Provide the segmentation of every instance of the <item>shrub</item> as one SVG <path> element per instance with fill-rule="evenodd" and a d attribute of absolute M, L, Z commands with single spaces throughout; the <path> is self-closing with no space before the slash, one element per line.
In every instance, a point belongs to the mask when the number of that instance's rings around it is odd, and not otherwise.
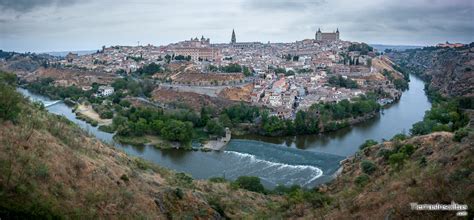
<path fill-rule="evenodd" d="M 303 196 L 304 200 L 309 202 L 313 207 L 313 208 L 317 208 L 322 207 L 325 205 L 326 205 L 330 204 L 331 200 L 328 196 L 322 193 L 315 191 L 308 191 L 303 194 Z"/>
<path fill-rule="evenodd" d="M 183 199 L 184 195 L 183 190 L 182 192 L 181 188 L 176 188 L 175 190 L 175 194 L 177 198 L 182 199 Z"/>
<path fill-rule="evenodd" d="M 225 213 L 225 207 L 222 206 L 220 201 L 217 197 L 213 197 L 209 199 L 208 198 L 208 202 L 210 206 L 220 214 L 223 218 L 227 219 L 227 217 Z"/>
<path fill-rule="evenodd" d="M 355 182 L 356 185 L 360 187 L 362 187 L 366 185 L 369 181 L 369 176 L 366 174 L 361 174 L 360 176 L 356 177 Z"/>
<path fill-rule="evenodd" d="M 40 164 L 37 168 L 36 166 L 35 173 L 35 175 L 40 178 L 44 179 L 48 177 L 49 177 L 49 171 L 48 166 L 44 164 Z"/>
<path fill-rule="evenodd" d="M 373 173 L 376 169 L 376 165 L 372 162 L 367 160 L 365 160 L 361 162 L 360 165 L 363 172 L 369 175 Z"/>
<path fill-rule="evenodd" d="M 119 178 L 125 182 L 128 182 L 129 180 L 128 176 L 125 174 L 124 174 Z"/>
<path fill-rule="evenodd" d="M 148 162 L 143 159 L 139 158 L 135 158 L 135 162 L 137 167 L 142 170 L 145 170 L 150 169 L 150 164 L 149 166 Z"/>
<path fill-rule="evenodd" d="M 401 141 L 405 140 L 409 137 L 405 134 L 401 133 L 394 135 L 391 140 L 392 141 L 396 140 Z"/>
<path fill-rule="evenodd" d="M 179 185 L 184 186 L 190 186 L 192 184 L 193 178 L 188 175 L 185 173 L 179 172 L 181 173 L 176 173 L 175 175 L 176 181 Z"/>
<path fill-rule="evenodd" d="M 102 125 L 98 127 L 99 130 L 105 132 L 110 133 L 114 133 L 114 131 L 115 131 L 113 126 L 109 125 Z"/>
<path fill-rule="evenodd" d="M 260 178 L 252 176 L 240 176 L 232 183 L 233 185 L 239 187 L 237 188 L 242 188 L 247 190 L 260 193 L 264 193 L 265 191 L 264 187 L 261 183 Z"/>
<path fill-rule="evenodd" d="M 361 149 L 361 150 L 374 145 L 378 144 L 378 142 L 372 139 L 370 139 L 366 140 L 363 144 L 360 145 L 359 149 Z"/>
<path fill-rule="evenodd" d="M 407 156 L 410 156 L 414 153 L 415 149 L 413 145 L 411 144 L 406 144 L 408 145 L 404 145 L 399 151 L 399 152 L 403 153 Z"/>
<path fill-rule="evenodd" d="M 210 180 L 208 181 L 215 183 L 223 183 L 228 181 L 223 177 L 212 177 L 208 179 Z"/>
<path fill-rule="evenodd" d="M 271 192 L 271 193 L 281 195 L 288 194 L 290 193 L 301 189 L 301 186 L 297 185 L 293 185 L 289 187 L 288 187 L 284 185 L 277 185 Z"/>
<path fill-rule="evenodd" d="M 392 167 L 393 168 L 397 170 L 401 168 L 404 164 L 404 161 L 406 157 L 406 154 L 399 152 L 400 153 L 395 153 L 390 155 L 389 158 L 389 163 Z"/>
<path fill-rule="evenodd" d="M 426 157 L 422 156 L 424 157 L 421 157 L 418 163 L 420 167 L 424 167 L 428 164 L 427 163 Z"/>
<path fill-rule="evenodd" d="M 100 113 L 100 118 L 107 119 L 112 119 L 113 117 L 113 112 L 111 111 L 104 111 Z"/>
<path fill-rule="evenodd" d="M 454 133 L 453 140 L 457 142 L 461 142 L 461 141 L 464 137 L 468 136 L 469 132 L 470 131 L 466 128 L 462 128 L 460 129 Z"/>
<path fill-rule="evenodd" d="M 449 177 L 450 180 L 455 181 L 468 180 L 470 175 L 472 171 L 466 168 L 462 168 L 453 172 Z"/>
<path fill-rule="evenodd" d="M 126 100 L 121 100 L 119 104 L 124 107 L 130 107 L 131 104 L 130 101 Z"/>
<path fill-rule="evenodd" d="M 12 85 L 12 86 L 17 83 L 17 76 L 13 73 L 9 73 L 1 71 L 0 72 L 0 82 L 10 85 Z"/>
<path fill-rule="evenodd" d="M 19 94 L 11 87 L 0 82 L 0 118 L 6 120 L 13 120 L 17 117 L 21 110 L 19 104 L 22 99 L 20 94 Z"/>
<path fill-rule="evenodd" d="M 386 160 L 390 158 L 389 157 L 393 152 L 390 150 L 382 148 L 382 149 L 379 150 L 377 154 L 377 156 L 382 157 Z"/>

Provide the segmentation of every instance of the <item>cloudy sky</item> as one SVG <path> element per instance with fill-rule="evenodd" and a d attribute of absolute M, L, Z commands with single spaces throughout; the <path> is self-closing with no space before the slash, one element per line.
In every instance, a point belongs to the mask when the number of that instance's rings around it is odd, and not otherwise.
<path fill-rule="evenodd" d="M 0 0 L 0 49 L 11 51 L 27 51 L 36 52 L 98 49 L 103 45 L 136 45 L 139 40 L 141 44 L 161 45 L 203 35 L 210 38 L 212 42 L 230 42 L 232 28 L 236 29 L 237 41 L 288 42 L 314 37 L 314 33 L 319 26 L 323 31 L 333 31 L 339 27 L 342 40 L 359 41 L 373 43 L 415 45 L 432 45 L 443 41 L 458 42 L 474 42 L 474 0 L 294 0 L 128 0 Z"/>

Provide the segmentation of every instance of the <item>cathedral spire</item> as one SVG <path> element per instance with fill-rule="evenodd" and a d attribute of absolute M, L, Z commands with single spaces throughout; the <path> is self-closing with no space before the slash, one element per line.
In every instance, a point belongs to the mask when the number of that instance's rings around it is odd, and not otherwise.
<path fill-rule="evenodd" d="M 232 44 L 236 43 L 236 37 L 234 29 L 233 29 L 232 33 L 231 42 Z"/>

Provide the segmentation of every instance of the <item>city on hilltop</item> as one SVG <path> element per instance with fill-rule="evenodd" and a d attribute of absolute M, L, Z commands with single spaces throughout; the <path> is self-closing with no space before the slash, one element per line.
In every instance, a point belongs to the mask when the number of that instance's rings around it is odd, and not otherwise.
<path fill-rule="evenodd" d="M 474 215 L 474 30 L 472 0 L 437 1 L 429 0 L 392 1 L 366 0 L 362 2 L 304 0 L 158 1 L 0 0 L 0 219 L 307 219 L 473 219 Z"/>
<path fill-rule="evenodd" d="M 54 84 L 65 87 L 78 86 L 85 91 L 90 90 L 93 83 L 103 84 L 109 88 L 106 93 L 102 92 L 97 95 L 106 96 L 111 95 L 113 79 L 117 76 L 126 77 L 151 69 L 145 74 L 137 74 L 141 77 L 152 79 L 156 86 L 150 97 L 152 101 L 167 105 L 183 93 L 191 93 L 211 99 L 216 98 L 245 103 L 270 109 L 270 115 L 285 119 L 295 119 L 297 111 L 306 111 L 315 103 L 334 102 L 354 99 L 370 91 L 376 91 L 379 96 L 378 102 L 383 105 L 390 103 L 399 98 L 401 93 L 408 86 L 404 75 L 395 69 L 388 59 L 367 44 L 340 40 L 339 29 L 332 32 L 323 32 L 318 28 L 313 39 L 306 39 L 290 43 L 239 42 L 233 29 L 229 43 L 212 44 L 210 39 L 203 36 L 163 46 L 116 46 L 104 47 L 95 53 L 81 56 L 73 53 L 67 54 L 64 59 L 55 58 L 45 61 L 47 66 L 69 69 L 79 69 L 85 72 L 74 77 L 61 77 L 54 79 Z M 206 104 L 190 100 L 183 103 L 199 108 Z M 48 68 L 43 68 L 44 74 L 51 74 Z M 103 76 L 95 74 L 103 72 Z"/>

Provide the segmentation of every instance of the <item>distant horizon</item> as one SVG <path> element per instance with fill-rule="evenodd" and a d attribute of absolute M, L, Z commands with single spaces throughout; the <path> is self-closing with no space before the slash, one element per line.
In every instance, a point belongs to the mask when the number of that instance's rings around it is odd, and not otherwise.
<path fill-rule="evenodd" d="M 0 51 L 1 50 L 5 52 L 28 53 L 31 53 L 42 54 L 55 53 L 80 52 L 90 52 L 99 50 L 103 47 L 101 46 L 97 47 L 99 48 L 85 49 L 77 49 L 67 50 L 69 49 L 62 50 L 30 51 L 24 51 L 6 50 L 0 47 Z M 398 44 L 393 44 L 375 43 L 361 42 L 357 42 L 359 43 L 365 43 L 369 45 L 391 46 L 396 47 L 422 47 L 437 46 L 435 45 L 420 45 Z M 117 46 L 130 46 L 134 47 L 139 45 L 126 45 L 117 44 L 115 45 L 105 45 L 106 47 Z M 165 46 L 169 44 L 174 43 L 181 41 L 185 41 L 183 40 L 178 40 L 180 41 L 173 42 L 166 44 L 162 44 L 158 45 L 152 44 L 150 44 L 157 47 L 161 46 Z M 211 40 L 211 44 L 216 44 L 227 43 L 225 42 L 212 42 L 212 38 Z M 471 42 L 465 43 L 467 42 L 452 42 L 448 41 L 448 42 L 453 43 L 457 43 L 470 44 Z M 291 42 L 269 42 L 272 43 L 293 43 Z M 148 46 L 148 42 L 147 44 L 140 44 L 140 46 Z M 267 42 L 259 41 L 254 41 L 252 42 L 258 42 L 265 43 Z M 442 42 L 438 42 L 441 43 L 445 43 L 446 41 Z M 356 42 L 357 41 L 350 41 L 352 42 Z M 300 40 L 304 40 L 306 39 L 302 39 Z"/>

